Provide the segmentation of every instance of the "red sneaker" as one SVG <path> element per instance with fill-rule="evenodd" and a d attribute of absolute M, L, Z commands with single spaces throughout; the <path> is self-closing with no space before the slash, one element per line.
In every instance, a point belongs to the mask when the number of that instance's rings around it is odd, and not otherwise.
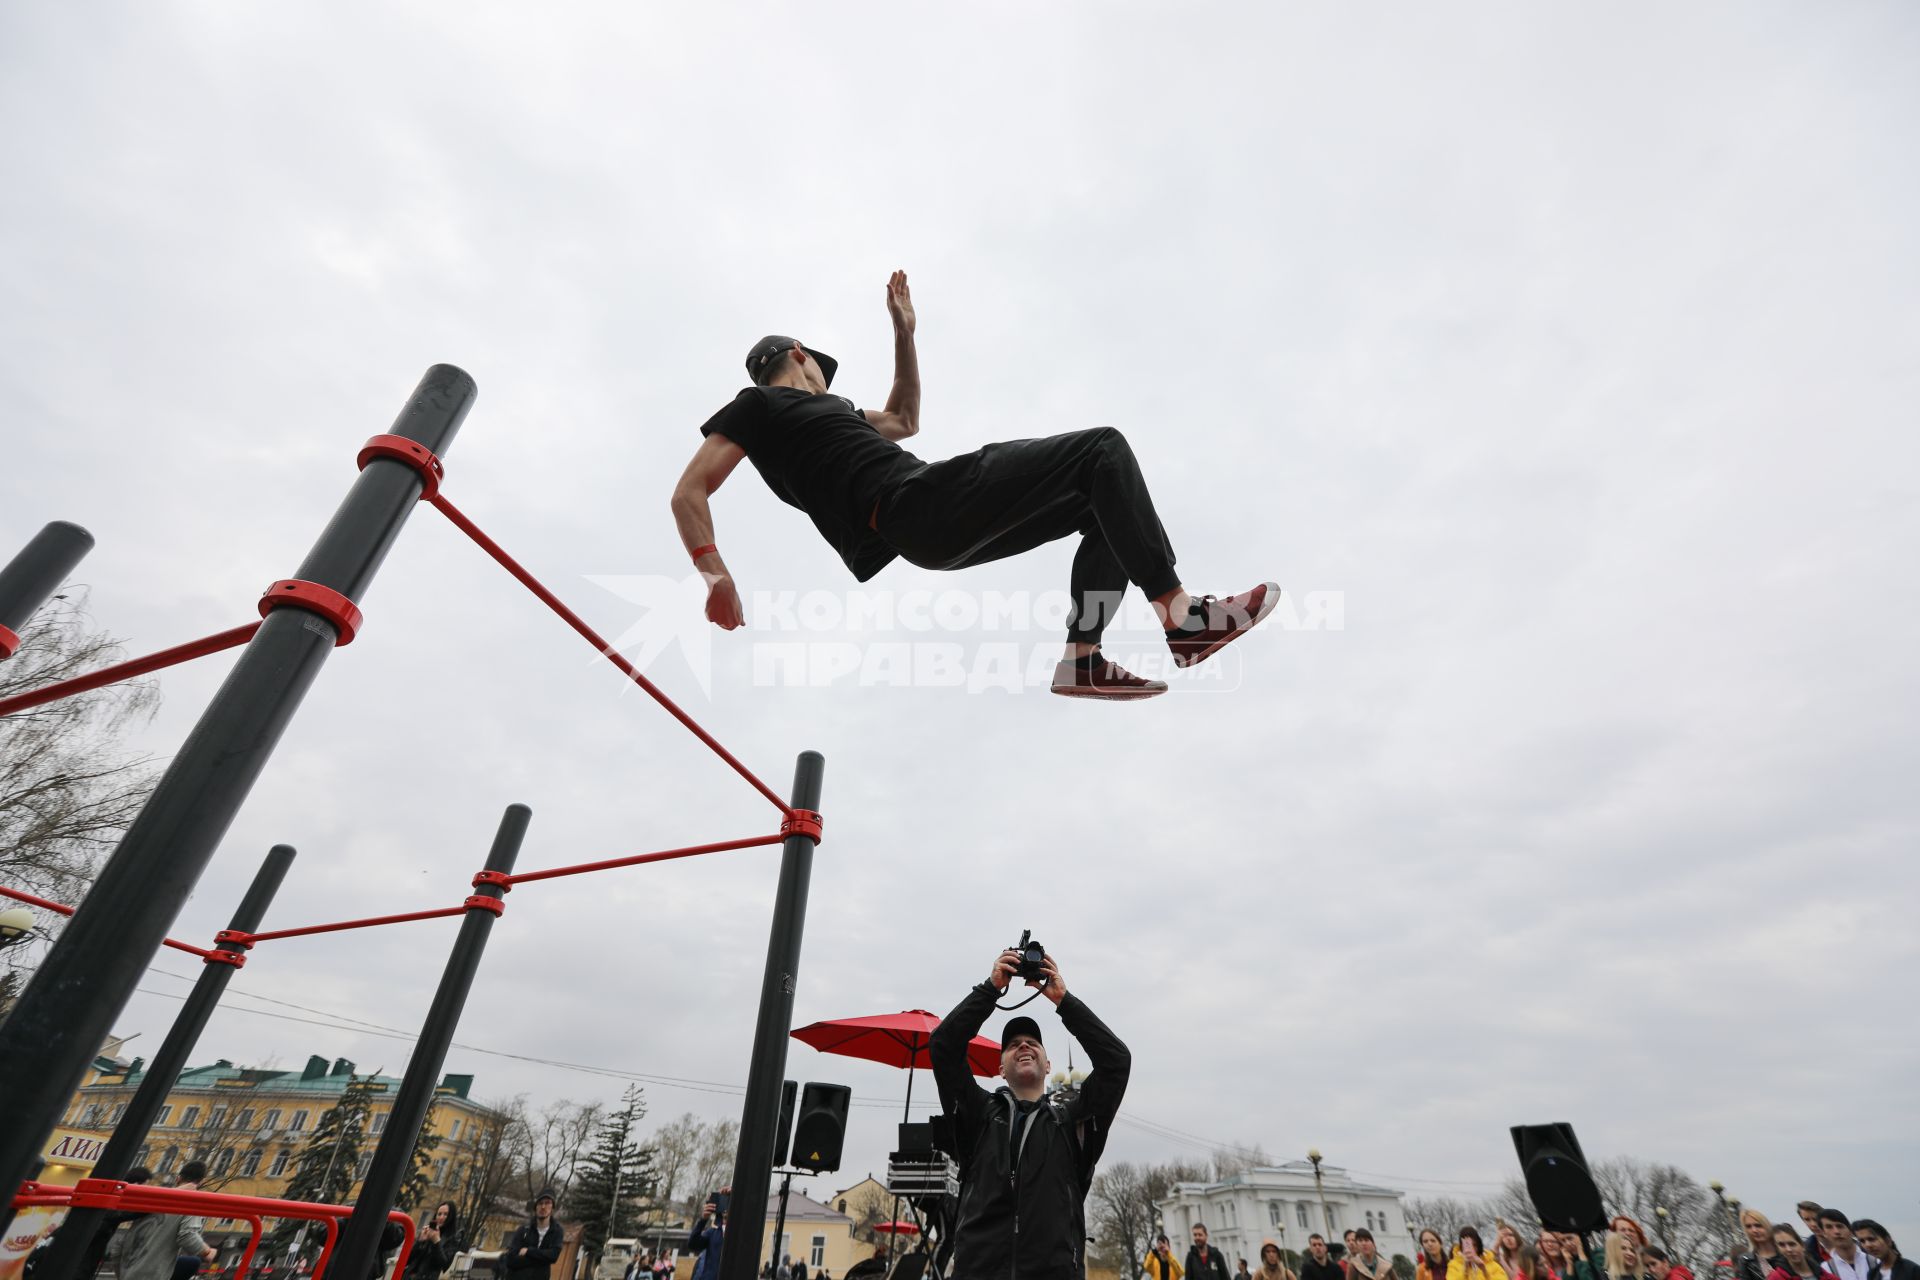
<path fill-rule="evenodd" d="M 1282 597 L 1279 584 L 1268 582 L 1259 585 L 1243 594 L 1222 599 L 1211 596 L 1200 597 L 1193 602 L 1204 623 L 1197 629 L 1179 629 L 1167 632 L 1167 639 L 1175 665 L 1183 668 L 1197 665 L 1254 627 L 1270 613 Z"/>
<path fill-rule="evenodd" d="M 1164 694 L 1169 686 L 1164 682 L 1139 678 L 1111 661 L 1101 658 L 1090 666 L 1068 660 L 1057 664 L 1051 687 L 1052 692 L 1063 696 L 1112 700 L 1136 700 Z"/>

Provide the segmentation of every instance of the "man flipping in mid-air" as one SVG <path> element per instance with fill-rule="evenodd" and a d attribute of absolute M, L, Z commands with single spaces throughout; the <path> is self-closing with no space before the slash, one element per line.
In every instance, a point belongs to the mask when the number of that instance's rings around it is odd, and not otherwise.
<path fill-rule="evenodd" d="M 738 589 L 716 547 L 709 499 L 743 458 L 749 458 L 778 498 L 806 512 L 859 580 L 867 581 L 897 555 L 929 569 L 958 569 L 1007 557 L 1078 532 L 1082 539 L 1073 561 L 1067 650 L 1052 679 L 1052 692 L 1077 697 L 1136 699 L 1166 692 L 1166 683 L 1134 676 L 1100 655 L 1100 639 L 1130 581 L 1150 599 L 1165 630 L 1175 666 L 1195 666 L 1255 626 L 1279 602 L 1279 586 L 1268 582 L 1226 599 L 1190 597 L 1175 571 L 1175 558 L 1135 458 L 1122 433 L 1109 427 L 988 445 L 974 452 L 927 465 L 896 442 L 918 433 L 920 386 L 914 342 L 915 317 L 905 273 L 894 272 L 887 285 L 887 304 L 895 336 L 895 376 L 884 410 L 862 410 L 829 391 L 838 362 L 786 336 L 764 337 L 745 361 L 753 383 L 701 427 L 703 441 L 674 490 L 672 507 L 683 542 L 710 584 L 706 613 L 712 622 L 728 630 L 744 624 Z"/>

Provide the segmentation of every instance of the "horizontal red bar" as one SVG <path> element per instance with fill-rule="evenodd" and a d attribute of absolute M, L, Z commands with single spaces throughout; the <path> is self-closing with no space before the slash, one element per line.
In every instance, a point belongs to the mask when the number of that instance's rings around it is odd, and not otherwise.
<path fill-rule="evenodd" d="M 726 763 L 785 814 L 791 815 L 791 807 L 605 640 L 443 495 L 438 493 L 429 500 L 435 507 L 618 668 L 711 749 Z"/>
<path fill-rule="evenodd" d="M 122 681 L 241 645 L 249 641 L 261 624 L 254 622 L 145 656 L 102 668 L 94 672 L 44 686 L 0 700 L 0 717 Z"/>
<path fill-rule="evenodd" d="M 252 934 L 247 936 L 252 943 L 333 932 L 462 915 L 468 909 L 463 906 L 385 916 L 335 922 Z"/>
<path fill-rule="evenodd" d="M 507 884 L 518 884 L 724 851 L 779 844 L 785 838 L 777 833 L 772 835 L 682 848 L 582 864 L 516 874 L 508 877 Z"/>

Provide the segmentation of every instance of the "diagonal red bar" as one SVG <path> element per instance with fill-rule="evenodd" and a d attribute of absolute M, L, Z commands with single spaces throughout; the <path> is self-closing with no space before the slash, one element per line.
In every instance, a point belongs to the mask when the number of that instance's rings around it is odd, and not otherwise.
<path fill-rule="evenodd" d="M 694 734 L 742 777 L 785 814 L 792 816 L 791 807 L 606 641 L 442 494 L 436 494 L 430 502 L 513 576 L 517 579 L 616 666 Z"/>
<path fill-rule="evenodd" d="M 518 884 L 718 852 L 780 844 L 785 837 L 780 832 L 771 835 L 674 849 L 595 862 L 515 874 L 506 878 L 507 884 Z"/>
<path fill-rule="evenodd" d="M 0 897 L 15 900 L 69 917 L 74 914 L 75 908 L 22 891 L 0 885 Z M 169 938 L 164 938 L 163 945 L 204 958 L 214 953 L 207 950 Z"/>
<path fill-rule="evenodd" d="M 105 667 L 87 674 L 51 684 L 0 700 L 0 717 L 125 680 L 241 645 L 250 640 L 261 624 L 254 622 L 145 656 Z"/>

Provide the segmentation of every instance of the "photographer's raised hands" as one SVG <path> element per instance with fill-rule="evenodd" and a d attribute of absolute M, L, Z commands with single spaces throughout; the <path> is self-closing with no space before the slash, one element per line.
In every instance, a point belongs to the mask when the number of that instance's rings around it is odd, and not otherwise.
<path fill-rule="evenodd" d="M 988 983 L 1003 994 L 1007 990 L 1021 963 L 1020 952 L 1009 947 L 1000 953 L 987 979 Z"/>
<path fill-rule="evenodd" d="M 1057 1008 L 1067 994 L 1067 987 L 1054 959 L 1048 954 L 1043 952 L 1043 980 L 1038 982 L 1029 979 L 1027 986 L 1038 987 L 1043 993 Z"/>

